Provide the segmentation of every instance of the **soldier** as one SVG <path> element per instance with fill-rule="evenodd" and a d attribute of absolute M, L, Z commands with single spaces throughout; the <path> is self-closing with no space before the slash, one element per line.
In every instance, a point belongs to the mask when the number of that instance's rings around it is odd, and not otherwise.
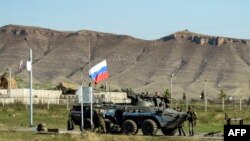
<path fill-rule="evenodd" d="M 193 107 L 188 107 L 187 116 L 189 128 L 189 136 L 194 136 L 194 129 L 193 129 L 196 123 L 197 117 L 195 113 L 192 108 Z"/>
<path fill-rule="evenodd" d="M 158 97 L 158 92 L 156 90 L 155 95 L 155 97 Z"/>
<path fill-rule="evenodd" d="M 153 100 L 156 107 L 158 107 L 158 102 L 157 98 L 158 96 L 158 92 L 155 92 L 155 94 Z"/>
<path fill-rule="evenodd" d="M 183 136 L 187 136 L 186 135 L 183 128 L 184 124 L 184 122 L 179 126 L 178 127 L 179 136 L 181 136 L 183 133 Z M 182 112 L 182 108 L 178 106 L 177 109 L 178 112 Z"/>
<path fill-rule="evenodd" d="M 103 115 L 104 117 L 103 113 L 104 115 L 104 109 L 97 109 L 98 123 L 99 130 L 101 127 L 102 132 L 105 133 L 106 133 L 106 130 L 104 118 Z"/>

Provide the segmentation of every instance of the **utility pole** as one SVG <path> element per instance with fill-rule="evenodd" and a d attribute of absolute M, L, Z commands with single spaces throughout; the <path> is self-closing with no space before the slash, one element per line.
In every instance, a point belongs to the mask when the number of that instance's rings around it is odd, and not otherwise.
<path fill-rule="evenodd" d="M 27 38 L 24 38 L 24 39 L 27 43 L 29 47 L 29 62 L 27 64 L 27 68 L 29 72 L 30 89 L 30 127 L 34 126 L 33 125 L 33 107 L 32 92 L 32 51 L 31 46 L 30 46 L 28 41 Z M 31 68 L 28 68 L 29 67 Z"/>
<path fill-rule="evenodd" d="M 33 107 L 32 92 L 32 67 L 31 68 L 29 73 L 30 83 L 30 125 L 32 128 L 33 124 Z M 29 49 L 29 55 L 30 59 L 29 57 L 30 65 L 32 66 L 32 49 L 30 47 Z"/>
<path fill-rule="evenodd" d="M 33 124 L 33 107 L 32 92 L 32 69 L 33 68 L 31 67 L 29 75 L 30 77 L 29 76 L 30 80 L 30 125 L 32 128 Z M 29 59 L 31 66 L 32 66 L 32 50 L 30 47 L 29 51 L 30 59 Z"/>

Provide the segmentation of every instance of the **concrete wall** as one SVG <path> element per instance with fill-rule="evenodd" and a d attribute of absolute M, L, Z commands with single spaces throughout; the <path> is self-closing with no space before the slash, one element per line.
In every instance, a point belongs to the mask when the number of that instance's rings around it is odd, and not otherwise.
<path fill-rule="evenodd" d="M 130 103 L 130 99 L 127 98 L 127 93 L 123 92 L 99 92 L 101 93 L 96 93 L 94 94 L 94 98 L 96 102 L 105 102 L 120 103 Z"/>
<path fill-rule="evenodd" d="M 9 103 L 19 102 L 25 104 L 29 104 L 29 99 L 30 95 L 29 93 L 29 89 L 12 89 L 11 91 L 11 95 L 9 96 L 6 89 L 2 89 L 1 91 L 0 89 L 0 100 L 1 104 L 4 100 L 4 103 L 8 104 Z M 44 103 L 48 103 L 48 102 L 52 104 L 59 104 L 60 95 L 62 94 L 62 91 L 52 90 L 32 90 L 33 94 L 32 99 L 33 97 L 33 103 L 35 104 Z"/>
<path fill-rule="evenodd" d="M 62 95 L 62 91 L 50 90 L 33 90 L 33 104 L 61 104 L 74 103 L 78 103 L 77 96 L 78 95 Z M 29 99 L 30 101 L 29 94 L 29 89 L 12 89 L 11 92 L 11 97 L 9 97 L 9 96 L 6 89 L 0 89 L 0 103 L 8 104 L 11 103 L 19 102 L 25 104 L 29 104 Z M 123 92 L 101 92 L 99 93 L 94 93 L 94 102 L 103 102 L 122 103 L 129 103 L 132 101 L 131 100 L 127 98 L 127 94 Z"/>

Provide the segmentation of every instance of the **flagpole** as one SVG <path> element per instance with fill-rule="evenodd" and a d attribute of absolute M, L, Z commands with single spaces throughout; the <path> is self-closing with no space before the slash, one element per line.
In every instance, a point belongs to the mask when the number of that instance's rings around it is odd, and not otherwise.
<path fill-rule="evenodd" d="M 92 131 L 94 127 L 93 126 L 93 92 L 94 90 L 92 86 L 91 86 L 90 90 L 90 94 L 91 98 L 90 96 L 91 108 L 91 129 Z"/>
<path fill-rule="evenodd" d="M 81 121 L 82 133 L 84 130 L 84 124 L 83 111 L 83 98 L 84 100 L 83 95 L 83 85 L 81 85 L 81 89 L 80 87 L 82 96 L 81 109 Z"/>
<path fill-rule="evenodd" d="M 90 39 L 90 37 L 88 41 L 89 53 L 89 71 L 91 68 L 91 50 Z"/>
<path fill-rule="evenodd" d="M 91 86 L 90 91 L 90 111 L 91 125 L 91 130 L 93 130 L 93 93 L 92 80 L 90 83 L 90 88 Z M 88 40 L 89 54 L 89 71 L 91 68 L 91 49 L 90 40 L 90 36 Z"/>

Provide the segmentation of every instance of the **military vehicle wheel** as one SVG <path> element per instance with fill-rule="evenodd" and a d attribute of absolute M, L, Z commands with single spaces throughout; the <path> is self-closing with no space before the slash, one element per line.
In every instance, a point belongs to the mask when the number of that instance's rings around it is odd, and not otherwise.
<path fill-rule="evenodd" d="M 87 118 L 87 119 L 84 120 L 84 129 L 87 130 L 91 130 L 91 120 Z M 81 131 L 83 131 L 82 128 L 81 124 L 80 126 L 79 124 L 80 130 Z"/>
<path fill-rule="evenodd" d="M 175 134 L 176 130 L 177 129 L 168 129 L 162 128 L 162 131 L 164 135 L 169 136 L 173 136 Z"/>
<path fill-rule="evenodd" d="M 122 126 L 122 130 L 124 134 L 129 134 L 136 135 L 138 131 L 138 128 L 136 123 L 132 120 L 129 120 L 129 119 L 125 121 Z"/>
<path fill-rule="evenodd" d="M 156 123 L 152 119 L 148 119 L 144 121 L 141 128 L 142 128 L 142 133 L 145 135 L 156 135 L 157 133 L 158 128 Z"/>
<path fill-rule="evenodd" d="M 67 123 L 67 129 L 68 131 L 73 130 L 74 130 L 73 120 L 72 122 L 72 120 L 68 120 Z"/>
<path fill-rule="evenodd" d="M 109 119 L 105 119 L 105 121 L 106 133 L 116 134 L 120 134 L 121 132 L 121 127 L 120 129 L 119 125 L 115 124 Z"/>

